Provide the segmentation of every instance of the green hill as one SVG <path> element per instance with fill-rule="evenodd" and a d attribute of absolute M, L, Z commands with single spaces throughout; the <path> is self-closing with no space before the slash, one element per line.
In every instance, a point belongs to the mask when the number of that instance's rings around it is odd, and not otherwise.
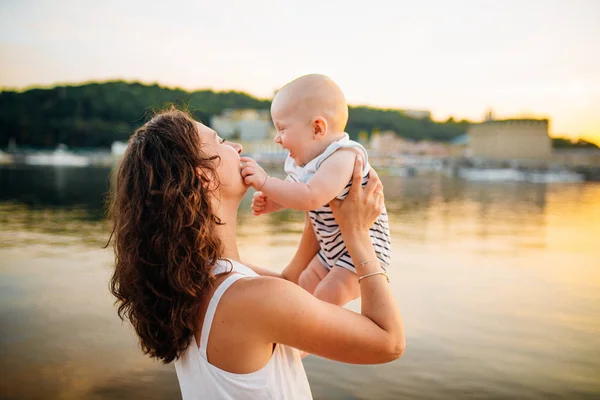
<path fill-rule="evenodd" d="M 206 90 L 190 92 L 180 89 L 167 88 L 156 85 L 113 81 L 102 83 L 91 83 L 74 86 L 59 86 L 47 89 L 32 89 L 21 92 L 7 91 L 0 92 L 0 147 L 6 147 L 12 138 L 19 147 L 54 147 L 60 142 L 72 147 L 109 147 L 113 141 L 125 141 L 152 113 L 152 109 L 160 109 L 171 103 L 188 108 L 198 120 L 208 123 L 212 115 L 220 114 L 224 109 L 269 109 L 271 101 L 257 98 L 241 92 L 217 92 Z M 467 121 L 456 122 L 451 119 L 445 122 L 437 122 L 429 119 L 417 120 L 407 117 L 398 110 L 386 110 L 360 106 L 351 108 L 347 131 L 355 138 L 361 130 L 371 131 L 375 129 L 392 130 L 404 137 L 417 140 L 428 139 L 446 141 L 465 132 L 468 125 Z"/>

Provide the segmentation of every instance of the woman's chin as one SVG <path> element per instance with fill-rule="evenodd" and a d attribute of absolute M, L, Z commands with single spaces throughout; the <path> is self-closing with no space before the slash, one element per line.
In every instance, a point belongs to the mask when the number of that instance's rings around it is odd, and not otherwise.
<path fill-rule="evenodd" d="M 230 181 L 226 182 L 221 182 L 221 195 L 226 199 L 230 201 L 240 201 L 244 197 L 248 190 L 251 186 L 246 185 L 240 175 L 239 180 Z"/>
<path fill-rule="evenodd" d="M 239 193 L 240 199 L 243 198 L 251 187 L 250 185 L 246 185 L 242 179 L 239 189 Z"/>

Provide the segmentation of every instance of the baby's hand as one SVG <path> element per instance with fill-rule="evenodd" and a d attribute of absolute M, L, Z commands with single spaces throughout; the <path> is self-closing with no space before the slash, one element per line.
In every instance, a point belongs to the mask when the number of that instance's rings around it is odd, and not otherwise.
<path fill-rule="evenodd" d="M 281 210 L 283 208 L 278 204 L 274 202 L 262 192 L 255 192 L 253 196 L 252 204 L 251 206 L 253 215 L 256 216 L 267 214 Z"/>
<path fill-rule="evenodd" d="M 255 192 L 253 196 L 251 207 L 253 216 L 257 216 L 269 213 L 267 210 L 269 201 L 268 197 L 262 192 Z"/>
<path fill-rule="evenodd" d="M 249 157 L 240 157 L 240 161 L 245 164 L 241 170 L 241 175 L 244 180 L 244 184 L 251 186 L 256 190 L 260 190 L 267 180 L 268 176 L 262 167 L 257 164 L 256 161 Z"/>

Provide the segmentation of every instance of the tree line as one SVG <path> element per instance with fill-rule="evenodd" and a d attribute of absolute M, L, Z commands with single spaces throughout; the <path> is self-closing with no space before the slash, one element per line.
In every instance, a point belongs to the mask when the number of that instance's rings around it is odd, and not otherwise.
<path fill-rule="evenodd" d="M 4 91 L 0 93 L 0 147 L 6 148 L 11 141 L 19 147 L 44 148 L 54 148 L 60 143 L 76 148 L 96 148 L 109 147 L 115 141 L 126 141 L 136 128 L 144 123 L 154 112 L 171 104 L 188 109 L 196 119 L 209 125 L 211 116 L 221 114 L 224 109 L 270 109 L 270 100 L 256 98 L 240 91 L 216 92 L 209 89 L 190 92 L 180 89 L 120 81 L 111 81 L 102 83 L 90 83 L 73 86 L 59 86 L 43 89 L 37 88 L 24 91 Z M 440 122 L 429 119 L 414 119 L 405 115 L 399 110 L 359 106 L 350 108 L 347 130 L 354 139 L 363 131 L 393 131 L 405 138 L 416 140 L 432 140 L 447 141 L 466 132 L 469 122 L 450 119 Z"/>

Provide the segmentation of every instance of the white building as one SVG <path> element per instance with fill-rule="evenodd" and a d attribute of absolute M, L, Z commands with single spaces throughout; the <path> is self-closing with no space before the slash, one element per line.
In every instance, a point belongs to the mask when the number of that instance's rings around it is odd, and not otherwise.
<path fill-rule="evenodd" d="M 265 139 L 269 137 L 272 130 L 272 125 L 268 110 L 256 110 L 252 109 L 238 110 L 232 110 L 224 110 L 222 114 L 211 118 L 210 126 L 222 137 L 245 141 L 252 141 Z"/>
<path fill-rule="evenodd" d="M 552 153 L 552 144 L 549 134 L 549 119 L 516 119 L 496 120 L 490 119 L 478 124 L 471 124 L 468 130 L 469 138 L 469 144 L 474 158 L 497 160 L 549 160 Z"/>

